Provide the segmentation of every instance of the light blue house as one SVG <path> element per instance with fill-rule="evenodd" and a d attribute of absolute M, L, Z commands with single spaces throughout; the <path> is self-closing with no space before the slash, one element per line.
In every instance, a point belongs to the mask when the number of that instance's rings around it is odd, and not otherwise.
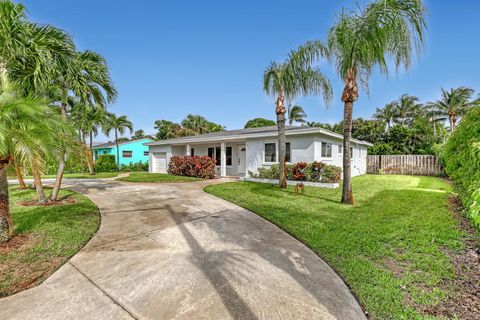
<path fill-rule="evenodd" d="M 117 156 L 117 151 L 115 142 L 110 142 L 97 145 L 93 147 L 94 153 L 94 157 L 95 161 L 97 160 L 99 155 L 109 154 L 111 155 L 115 155 L 116 161 L 122 165 L 128 165 L 131 163 L 136 163 L 141 161 L 143 163 L 148 163 L 149 157 L 149 147 L 142 144 L 149 142 L 152 142 L 153 140 L 149 138 L 139 139 L 139 140 L 120 142 L 119 145 L 119 162 Z"/>

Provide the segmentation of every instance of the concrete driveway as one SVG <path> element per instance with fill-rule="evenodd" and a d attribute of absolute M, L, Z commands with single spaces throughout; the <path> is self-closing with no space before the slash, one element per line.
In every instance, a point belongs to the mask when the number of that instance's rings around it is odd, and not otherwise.
<path fill-rule="evenodd" d="M 220 181 L 173 184 L 133 184 L 102 180 L 104 181 L 76 181 L 69 187 L 90 197 L 101 208 L 102 220 L 99 231 L 83 249 L 42 284 L 37 287 L 0 300 L 1 319 L 308 319 L 366 319 L 360 307 L 343 282 L 318 256 L 299 242 L 272 224 L 246 210 L 205 193 L 201 190 L 208 183 L 216 183 Z"/>

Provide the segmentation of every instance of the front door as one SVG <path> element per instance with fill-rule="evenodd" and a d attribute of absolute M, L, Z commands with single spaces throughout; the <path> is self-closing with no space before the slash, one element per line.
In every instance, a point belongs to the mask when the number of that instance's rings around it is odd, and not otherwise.
<path fill-rule="evenodd" d="M 237 163 L 237 173 L 240 174 L 245 174 L 245 170 L 246 154 L 246 149 L 245 145 L 239 145 L 238 147 L 237 158 L 238 156 Z"/>

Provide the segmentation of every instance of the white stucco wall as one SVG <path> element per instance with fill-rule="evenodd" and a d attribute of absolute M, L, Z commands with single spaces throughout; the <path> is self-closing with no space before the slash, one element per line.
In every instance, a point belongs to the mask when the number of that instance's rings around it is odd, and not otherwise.
<path fill-rule="evenodd" d="M 342 139 L 328 136 L 321 133 L 317 134 L 293 135 L 287 136 L 286 141 L 291 143 L 291 163 L 320 161 L 325 163 L 342 167 L 343 153 L 339 153 L 339 146 L 343 145 Z M 248 171 L 257 172 L 259 167 L 270 167 L 273 163 L 265 163 L 265 143 L 275 143 L 277 148 L 277 157 L 278 155 L 278 142 L 276 137 L 269 138 L 254 138 L 246 139 L 245 143 L 241 142 L 234 142 L 226 143 L 226 147 L 232 147 L 232 165 L 226 167 L 226 173 L 229 177 L 238 175 L 238 145 L 245 145 L 246 149 L 245 164 L 245 174 L 248 175 Z M 353 152 L 352 169 L 352 177 L 366 173 L 366 166 L 367 146 L 352 143 Z M 186 156 L 186 145 L 150 146 L 150 154 L 149 169 L 152 173 L 153 153 L 160 152 L 166 152 L 167 160 L 167 166 L 170 161 L 171 156 Z M 208 155 L 208 147 L 220 147 L 220 140 L 219 142 L 200 144 L 191 144 L 189 147 L 194 149 L 194 154 L 198 156 L 204 155 Z M 332 143 L 332 157 L 327 158 L 321 157 L 322 142 Z M 220 176 L 220 167 L 216 166 L 216 173 Z"/>
<path fill-rule="evenodd" d="M 343 153 L 339 153 L 339 146 L 343 145 L 342 139 L 321 135 L 309 135 L 287 136 L 287 142 L 291 143 L 291 163 L 304 162 L 309 163 L 315 161 L 323 162 L 334 166 L 342 167 L 343 157 Z M 257 172 L 258 168 L 263 167 L 269 167 L 273 163 L 265 163 L 264 143 L 276 143 L 277 147 L 277 157 L 278 155 L 278 148 L 277 139 L 274 138 L 270 139 L 247 139 L 247 171 Z M 367 146 L 352 143 L 354 156 L 352 162 L 352 177 L 366 173 L 366 166 Z M 321 156 L 321 152 L 322 142 L 332 143 L 332 157 L 327 158 Z"/>

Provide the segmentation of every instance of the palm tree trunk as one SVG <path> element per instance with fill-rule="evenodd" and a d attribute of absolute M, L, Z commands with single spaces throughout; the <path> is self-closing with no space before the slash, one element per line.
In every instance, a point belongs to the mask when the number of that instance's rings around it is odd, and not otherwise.
<path fill-rule="evenodd" d="M 454 129 L 455 131 L 456 125 L 456 120 L 457 122 L 456 116 L 454 113 L 452 116 L 451 114 L 450 121 L 451 126 L 450 129 L 453 134 Z"/>
<path fill-rule="evenodd" d="M 53 201 L 57 201 L 58 194 L 61 187 L 64 172 L 66 159 L 66 152 L 63 156 L 59 157 L 58 161 L 58 165 L 55 182 L 50 198 Z M 62 93 L 60 109 L 63 121 L 67 122 L 67 107 L 68 89 L 63 87 Z"/>
<path fill-rule="evenodd" d="M 8 241 L 11 237 L 13 233 L 13 226 L 12 221 L 9 210 L 9 196 L 8 189 L 7 170 L 8 158 L 0 159 L 0 243 Z"/>
<path fill-rule="evenodd" d="M 279 172 L 279 188 L 287 188 L 286 177 L 286 147 L 285 124 L 285 114 L 286 110 L 284 104 L 284 96 L 282 91 L 280 88 L 276 106 L 276 110 L 275 110 L 277 118 L 278 138 L 278 150 Z"/>
<path fill-rule="evenodd" d="M 24 189 L 23 190 L 27 189 L 27 187 L 24 181 L 21 171 L 20 167 L 17 161 L 15 161 L 15 168 L 17 176 L 20 189 Z"/>
<path fill-rule="evenodd" d="M 93 132 L 91 129 L 89 136 L 89 160 L 91 165 L 90 168 L 90 174 L 93 175 L 95 174 L 94 166 L 93 153 Z"/>
<path fill-rule="evenodd" d="M 353 104 L 358 98 L 358 89 L 356 81 L 356 72 L 355 68 L 350 68 L 348 71 L 344 89 L 342 95 L 342 102 L 344 102 L 344 137 L 343 146 L 344 150 L 343 155 L 343 186 L 341 203 L 345 204 L 352 204 L 354 203 L 351 185 L 351 161 L 350 146 L 352 127 Z"/>
<path fill-rule="evenodd" d="M 38 199 L 38 203 L 44 203 L 47 201 L 41 179 L 41 176 L 37 169 L 33 168 L 32 167 L 33 179 L 34 177 L 35 188 L 37 193 Z"/>
<path fill-rule="evenodd" d="M 437 119 L 433 118 L 433 132 L 435 143 L 436 141 L 437 136 L 436 131 L 436 120 Z"/>
<path fill-rule="evenodd" d="M 120 166 L 119 150 L 118 137 L 118 132 L 116 127 L 115 130 L 115 137 L 116 149 L 117 159 L 117 163 L 118 171 L 120 172 L 121 167 Z"/>

